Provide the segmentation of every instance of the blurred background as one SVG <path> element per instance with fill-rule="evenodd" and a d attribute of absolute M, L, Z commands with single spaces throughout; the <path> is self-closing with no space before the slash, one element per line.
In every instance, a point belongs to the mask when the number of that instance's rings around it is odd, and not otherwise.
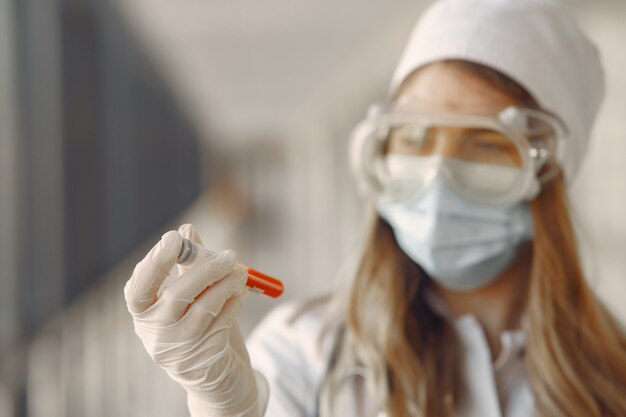
<path fill-rule="evenodd" d="M 349 175 L 347 163 L 347 138 L 351 127 L 363 117 L 368 104 L 384 99 L 390 76 L 413 23 L 428 1 L 404 0 L 263 1 L 167 0 L 0 0 L 0 417 L 187 416 L 183 391 L 151 362 L 134 333 L 121 291 L 134 266 L 165 232 L 187 222 L 195 223 L 209 249 L 234 248 L 240 261 L 282 279 L 287 287 L 282 300 L 300 299 L 332 290 L 337 283 L 336 271 L 361 238 L 364 213 Z M 618 317 L 626 321 L 626 215 L 626 57 L 623 52 L 626 35 L 626 4 L 623 0 L 583 1 L 569 0 L 568 4 L 601 50 L 608 77 L 608 91 L 585 165 L 570 192 L 590 284 Z M 251 295 L 240 317 L 245 334 L 277 301 Z"/>

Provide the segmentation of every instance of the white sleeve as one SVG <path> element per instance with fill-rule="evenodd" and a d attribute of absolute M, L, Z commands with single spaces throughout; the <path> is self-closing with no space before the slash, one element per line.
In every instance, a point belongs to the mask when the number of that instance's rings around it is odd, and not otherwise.
<path fill-rule="evenodd" d="M 294 304 L 290 303 L 279 306 L 270 312 L 252 332 L 246 342 L 253 368 L 265 376 L 269 385 L 269 399 L 264 416 L 279 417 L 315 417 L 317 406 L 317 396 L 319 387 L 326 365 L 326 361 L 319 348 L 318 338 L 321 326 L 321 313 L 315 311 L 304 313 L 292 322 L 289 320 L 298 306 Z"/>

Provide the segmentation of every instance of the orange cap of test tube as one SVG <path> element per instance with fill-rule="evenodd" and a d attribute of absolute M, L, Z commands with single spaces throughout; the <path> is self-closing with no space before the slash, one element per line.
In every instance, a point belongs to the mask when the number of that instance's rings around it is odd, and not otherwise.
<path fill-rule="evenodd" d="M 236 266 L 246 270 L 248 274 L 246 285 L 251 291 L 265 295 L 274 298 L 278 297 L 284 292 L 284 286 L 281 281 L 271 276 L 241 264 L 236 264 Z M 198 245 L 188 239 L 184 238 L 180 253 L 178 257 L 177 263 L 181 264 L 192 265 L 199 260 L 203 258 L 199 256 L 201 251 L 207 254 L 213 254 L 215 253 Z"/>

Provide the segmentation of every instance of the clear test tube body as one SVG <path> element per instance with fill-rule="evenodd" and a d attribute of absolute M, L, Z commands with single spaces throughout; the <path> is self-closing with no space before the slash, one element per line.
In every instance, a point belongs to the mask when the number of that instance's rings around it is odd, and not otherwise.
<path fill-rule="evenodd" d="M 269 296 L 275 298 L 281 295 L 284 291 L 284 287 L 281 281 L 273 277 L 241 264 L 236 264 L 236 267 L 243 269 L 248 272 L 247 286 L 251 291 Z M 183 238 L 183 244 L 178 258 L 177 263 L 184 266 L 191 267 L 216 254 L 215 253 L 195 243 L 188 239 Z"/>

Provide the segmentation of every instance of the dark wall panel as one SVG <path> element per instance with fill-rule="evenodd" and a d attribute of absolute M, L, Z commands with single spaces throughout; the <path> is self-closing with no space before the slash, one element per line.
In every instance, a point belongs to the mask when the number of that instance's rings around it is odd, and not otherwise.
<path fill-rule="evenodd" d="M 21 244 L 20 298 L 22 325 L 30 331 L 61 307 L 69 302 L 106 271 L 126 257 L 134 247 L 159 230 L 190 203 L 199 193 L 203 185 L 199 140 L 173 99 L 170 91 L 109 3 L 93 0 L 14 0 L 19 24 L 16 35 L 18 50 L 21 154 L 20 171 L 27 185 L 21 192 L 21 226 L 24 231 Z"/>

